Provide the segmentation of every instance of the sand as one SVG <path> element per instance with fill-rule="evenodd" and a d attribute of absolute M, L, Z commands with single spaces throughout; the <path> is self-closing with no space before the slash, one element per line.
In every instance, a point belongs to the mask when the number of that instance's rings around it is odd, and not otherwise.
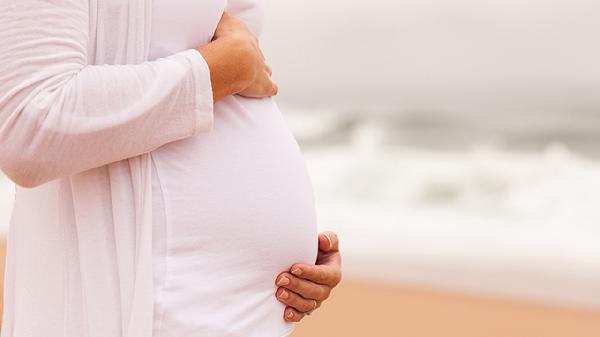
<path fill-rule="evenodd" d="M 348 281 L 339 287 L 330 301 L 299 325 L 293 337 L 368 337 L 372 336 L 385 337 L 519 337 L 600 337 L 600 311 L 560 308 L 531 303 L 479 297 L 462 294 L 453 294 L 424 289 L 387 285 L 380 285 Z"/>

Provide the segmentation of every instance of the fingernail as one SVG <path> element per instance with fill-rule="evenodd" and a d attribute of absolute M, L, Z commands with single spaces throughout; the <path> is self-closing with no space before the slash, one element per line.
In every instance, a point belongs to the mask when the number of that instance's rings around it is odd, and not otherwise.
<path fill-rule="evenodd" d="M 332 247 L 332 241 L 330 237 L 327 233 L 323 233 L 323 234 L 326 238 L 327 239 L 329 244 L 328 248 L 331 249 Z"/>
<path fill-rule="evenodd" d="M 294 318 L 293 317 L 294 315 L 292 311 L 290 311 L 292 310 L 288 311 L 286 315 L 288 319 Z"/>
<path fill-rule="evenodd" d="M 284 286 L 289 284 L 290 282 L 290 281 L 287 277 L 283 276 L 285 277 L 282 277 L 278 280 L 277 285 L 280 286 Z"/>
<path fill-rule="evenodd" d="M 289 296 L 288 292 L 284 290 L 282 290 L 279 295 L 278 297 L 282 299 L 287 299 Z"/>
<path fill-rule="evenodd" d="M 297 276 L 300 276 L 302 274 L 302 270 L 299 268 L 296 268 L 292 269 L 291 273 Z"/>

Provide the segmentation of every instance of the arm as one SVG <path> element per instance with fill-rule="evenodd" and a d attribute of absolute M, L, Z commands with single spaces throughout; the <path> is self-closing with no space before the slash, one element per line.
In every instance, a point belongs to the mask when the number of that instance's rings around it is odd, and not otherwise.
<path fill-rule="evenodd" d="M 228 49 L 249 50 L 238 38 L 223 38 L 214 46 L 207 46 L 197 50 L 188 50 L 155 61 L 132 65 L 90 65 L 88 61 L 89 22 L 88 1 L 74 0 L 55 1 L 45 0 L 0 0 L 0 168 L 19 185 L 33 187 L 51 180 L 149 152 L 164 144 L 210 130 L 212 126 L 213 100 L 242 89 L 250 80 L 247 68 L 231 66 L 239 62 L 233 57 L 226 57 Z M 219 81 L 211 81 L 211 69 L 223 70 Z M 247 57 L 249 52 L 240 52 L 238 57 Z M 203 55 L 213 63 L 209 65 Z M 217 95 L 213 98 L 213 85 Z"/>

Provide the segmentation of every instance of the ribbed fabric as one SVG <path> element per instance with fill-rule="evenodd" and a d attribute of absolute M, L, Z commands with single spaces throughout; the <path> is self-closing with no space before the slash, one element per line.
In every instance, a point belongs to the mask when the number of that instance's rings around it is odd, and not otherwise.
<path fill-rule="evenodd" d="M 2 337 L 152 337 L 152 179 L 149 152 L 164 144 L 210 130 L 212 126 L 213 103 L 208 67 L 197 50 L 188 50 L 151 62 L 147 61 L 151 16 L 151 0 L 62 0 L 0 0 L 0 168 L 18 184 L 32 188 L 17 187 L 15 205 L 9 230 Z"/>

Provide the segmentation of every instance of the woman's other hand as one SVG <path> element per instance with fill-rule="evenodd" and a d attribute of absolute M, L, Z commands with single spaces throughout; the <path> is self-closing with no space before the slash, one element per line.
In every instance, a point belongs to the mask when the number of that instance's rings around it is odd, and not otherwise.
<path fill-rule="evenodd" d="M 316 265 L 295 264 L 291 267 L 289 272 L 284 272 L 277 277 L 276 283 L 278 287 L 276 294 L 279 301 L 287 305 L 284 314 L 285 320 L 291 322 L 300 322 L 305 316 L 321 306 L 322 302 L 328 299 L 332 291 L 340 282 L 342 277 L 341 266 L 341 257 L 339 249 L 339 241 L 337 235 L 331 232 L 326 232 L 319 235 L 319 250 Z"/>
<path fill-rule="evenodd" d="M 250 42 L 250 46 L 254 52 L 255 60 L 254 67 L 253 78 L 249 85 L 245 89 L 237 94 L 252 98 L 260 98 L 274 96 L 278 93 L 278 86 L 271 80 L 272 70 L 266 63 L 265 56 L 260 48 L 258 39 L 250 32 L 245 24 L 239 19 L 225 12 L 216 30 L 214 39 L 218 39 L 222 37 L 240 35 L 241 38 Z"/>
<path fill-rule="evenodd" d="M 264 56 L 263 61 L 261 68 L 258 73 L 251 85 L 243 91 L 239 93 L 239 95 L 252 98 L 259 98 L 270 97 L 274 96 L 278 94 L 278 86 L 273 82 L 272 77 L 272 71 L 270 67 L 265 63 Z"/>
<path fill-rule="evenodd" d="M 241 20 L 227 13 L 224 13 L 216 29 L 215 34 L 211 43 L 199 49 L 208 64 L 210 69 L 214 100 L 216 101 L 228 95 L 237 94 L 256 98 L 269 97 L 277 94 L 277 86 L 271 81 L 271 71 L 265 62 L 264 56 L 259 46 L 258 40 Z"/>

